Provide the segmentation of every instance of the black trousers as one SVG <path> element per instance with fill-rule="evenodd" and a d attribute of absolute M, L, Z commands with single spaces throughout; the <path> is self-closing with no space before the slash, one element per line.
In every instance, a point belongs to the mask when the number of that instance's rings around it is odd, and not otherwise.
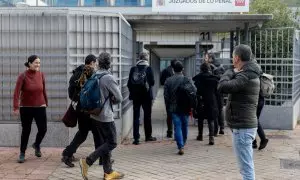
<path fill-rule="evenodd" d="M 167 133 L 168 135 L 172 135 L 173 131 L 173 125 L 172 120 L 171 113 L 167 112 L 167 120 L 166 118 L 167 125 Z"/>
<path fill-rule="evenodd" d="M 142 106 L 144 113 L 144 127 L 145 135 L 146 139 L 151 137 L 152 135 L 152 124 L 151 120 L 152 106 L 152 101 L 153 100 L 145 98 L 147 99 L 133 100 L 134 121 L 133 134 L 134 139 L 137 140 L 140 138 L 139 129 L 140 113 L 140 109 Z"/>
<path fill-rule="evenodd" d="M 215 130 L 215 128 L 214 130 L 216 120 L 214 119 L 207 119 L 208 126 L 209 130 L 209 136 L 214 136 Z M 204 119 L 205 118 L 201 117 L 199 118 L 198 119 L 198 135 L 203 136 L 203 129 Z"/>
<path fill-rule="evenodd" d="M 113 122 L 101 122 L 93 119 L 93 123 L 96 128 L 97 128 L 99 133 L 101 133 L 102 136 L 104 140 L 104 143 L 99 146 L 94 152 L 89 155 L 86 159 L 87 164 L 90 166 L 100 157 L 102 156 L 104 173 L 110 173 L 114 170 L 112 169 L 111 156 L 111 151 L 117 147 L 117 137 L 115 123 Z"/>
<path fill-rule="evenodd" d="M 264 98 L 262 98 L 260 97 L 258 102 L 257 111 L 258 127 L 257 132 L 259 137 L 261 141 L 265 140 L 266 138 L 264 131 L 261 125 L 259 120 L 262 110 L 264 106 L 264 102 L 265 104 Z M 255 143 L 256 143 L 256 139 L 252 142 Z"/>
<path fill-rule="evenodd" d="M 25 153 L 26 149 L 27 149 L 28 141 L 30 135 L 33 118 L 35 121 L 37 126 L 38 132 L 36 136 L 35 142 L 35 146 L 40 149 L 40 145 L 47 131 L 47 124 L 46 107 L 20 107 L 20 116 L 22 127 L 21 142 L 20 151 L 21 153 Z"/>
<path fill-rule="evenodd" d="M 63 156 L 67 156 L 70 157 L 76 152 L 79 147 L 86 139 L 88 135 L 89 131 L 91 131 L 93 135 L 95 149 L 97 149 L 100 145 L 104 143 L 103 137 L 101 135 L 98 131 L 98 130 L 93 124 L 93 119 L 90 118 L 90 116 L 81 112 L 78 112 L 78 128 L 79 128 L 72 141 L 69 146 L 65 147 L 67 148 L 63 151 Z"/>
<path fill-rule="evenodd" d="M 224 121 L 225 121 L 224 118 L 223 108 L 224 104 L 224 98 L 223 94 L 219 93 L 217 93 L 216 98 L 217 96 L 218 105 L 218 109 L 219 111 L 217 120 L 218 124 L 218 126 L 221 128 L 219 129 L 224 129 L 225 124 Z M 216 132 L 214 133 L 218 133 L 218 127 L 215 127 Z"/>

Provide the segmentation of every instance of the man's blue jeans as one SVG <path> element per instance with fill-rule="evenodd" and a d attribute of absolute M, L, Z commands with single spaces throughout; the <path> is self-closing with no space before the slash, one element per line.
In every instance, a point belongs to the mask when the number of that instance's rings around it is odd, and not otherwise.
<path fill-rule="evenodd" d="M 255 138 L 256 134 L 257 128 L 252 128 L 248 129 L 232 129 L 233 133 L 232 140 L 233 142 L 233 146 L 237 159 L 241 175 L 243 176 L 243 180 L 255 180 L 255 174 L 254 165 L 253 154 L 252 143 Z"/>
<path fill-rule="evenodd" d="M 172 119 L 174 126 L 175 139 L 177 143 L 178 149 L 183 149 L 186 142 L 188 133 L 188 118 L 189 116 L 185 114 L 182 114 L 172 113 Z"/>

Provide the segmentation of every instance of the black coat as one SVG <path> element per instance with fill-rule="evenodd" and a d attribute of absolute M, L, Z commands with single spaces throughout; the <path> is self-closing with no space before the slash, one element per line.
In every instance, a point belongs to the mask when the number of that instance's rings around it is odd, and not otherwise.
<path fill-rule="evenodd" d="M 197 95 L 202 99 L 199 103 L 198 110 L 200 116 L 203 117 L 203 116 L 209 119 L 216 119 L 218 115 L 218 103 L 216 95 L 217 93 L 218 77 L 211 74 L 212 73 L 206 72 L 202 72 L 192 78 L 194 79 L 193 80 L 197 89 Z M 202 105 L 204 110 L 200 109 Z M 202 104 L 201 103 L 202 100 Z"/>

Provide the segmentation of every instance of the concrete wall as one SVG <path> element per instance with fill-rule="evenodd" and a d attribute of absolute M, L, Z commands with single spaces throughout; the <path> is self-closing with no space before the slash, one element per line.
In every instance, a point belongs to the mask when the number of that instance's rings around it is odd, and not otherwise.
<path fill-rule="evenodd" d="M 154 53 L 150 51 L 150 64 L 152 68 L 154 76 L 155 82 L 155 84 L 153 88 L 153 93 L 154 97 L 156 97 L 158 90 L 158 89 L 160 85 L 160 58 Z"/>

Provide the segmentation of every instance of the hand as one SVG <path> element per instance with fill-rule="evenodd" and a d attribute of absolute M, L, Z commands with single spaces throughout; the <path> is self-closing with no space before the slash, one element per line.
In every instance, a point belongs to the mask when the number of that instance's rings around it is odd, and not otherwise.
<path fill-rule="evenodd" d="M 14 116 L 18 116 L 19 114 L 19 110 L 17 109 L 18 110 L 13 110 L 13 114 Z"/>

